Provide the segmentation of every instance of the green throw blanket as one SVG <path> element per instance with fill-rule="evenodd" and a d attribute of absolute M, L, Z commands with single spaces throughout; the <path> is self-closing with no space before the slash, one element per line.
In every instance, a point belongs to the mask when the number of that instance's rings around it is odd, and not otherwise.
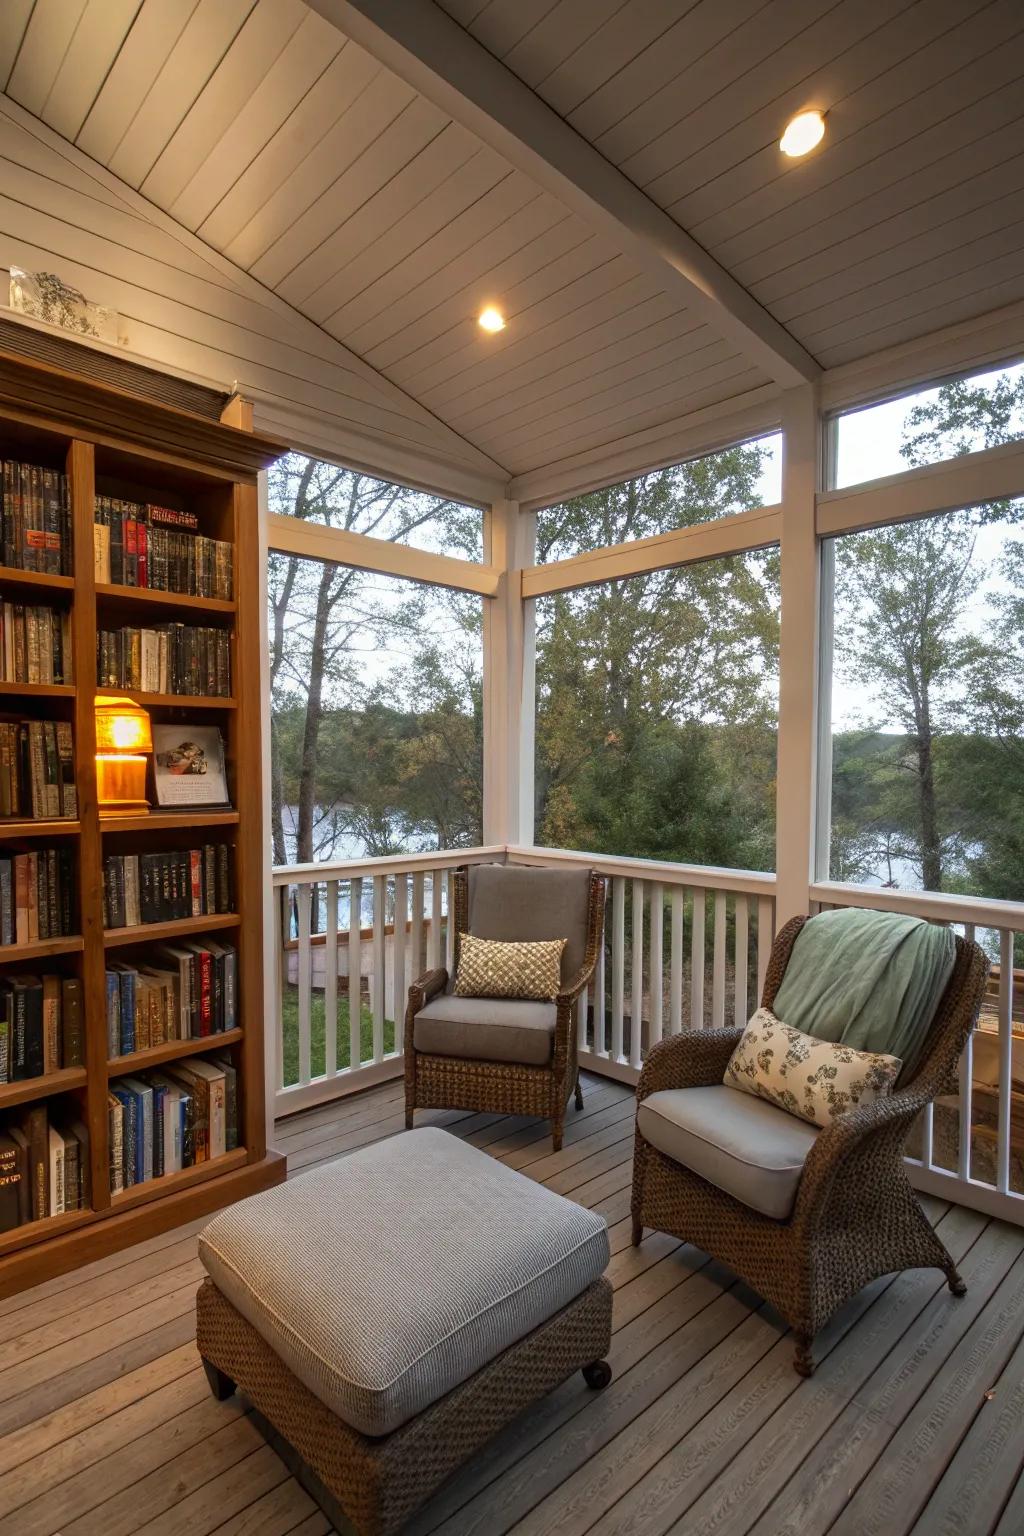
<path fill-rule="evenodd" d="M 806 923 L 797 938 L 771 1011 L 783 1022 L 817 1038 L 842 1043 L 858 1050 L 889 1053 L 902 1059 L 904 1079 L 912 1073 L 920 1055 L 937 1006 L 952 973 L 956 947 L 951 929 L 919 919 L 861 908 L 845 908 L 819 914 Z"/>

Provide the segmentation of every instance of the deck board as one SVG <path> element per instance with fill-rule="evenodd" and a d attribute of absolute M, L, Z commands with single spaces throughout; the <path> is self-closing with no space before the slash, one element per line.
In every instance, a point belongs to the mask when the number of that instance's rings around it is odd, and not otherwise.
<path fill-rule="evenodd" d="M 638 1251 L 630 1244 L 632 1094 L 621 1084 L 590 1078 L 581 1114 L 570 1109 L 563 1148 L 553 1154 L 545 1121 L 449 1111 L 426 1111 L 417 1122 L 441 1125 L 529 1176 L 602 1212 L 609 1224 L 613 1302 L 612 1385 L 597 1396 L 571 1380 L 510 1426 L 409 1524 L 409 1536 L 835 1536 L 954 1536 L 1017 1536 L 1024 1524 L 1020 1447 L 1024 1423 L 1024 1231 L 936 1201 L 924 1202 L 969 1283 L 966 1299 L 952 1299 L 937 1272 L 917 1271 L 877 1281 L 841 1311 L 818 1341 L 816 1375 L 804 1382 L 791 1371 L 791 1342 L 772 1310 L 707 1255 L 665 1234 L 650 1234 Z M 5 1302 L 0 1337 L 0 1536 L 330 1536 L 331 1523 L 263 1437 L 242 1400 L 213 1401 L 193 1349 L 197 1221 Z M 295 1115 L 278 1128 L 295 1173 L 402 1130 L 401 1086 L 390 1082 L 355 1097 Z"/>

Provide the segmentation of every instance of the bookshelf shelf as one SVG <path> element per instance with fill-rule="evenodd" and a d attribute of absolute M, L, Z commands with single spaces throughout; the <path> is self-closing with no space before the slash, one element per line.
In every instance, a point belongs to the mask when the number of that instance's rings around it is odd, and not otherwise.
<path fill-rule="evenodd" d="M 150 1201 L 192 1186 L 244 1166 L 249 1158 L 246 1148 L 240 1147 L 218 1158 L 197 1164 L 189 1168 L 136 1184 L 111 1196 L 111 1210 L 118 1211 Z"/>
<path fill-rule="evenodd" d="M 0 681 L 0 698 L 75 698 L 76 690 L 75 685 L 21 683 L 17 682 Z"/>
<path fill-rule="evenodd" d="M 43 601 L 47 592 L 65 595 L 72 593 L 76 584 L 73 577 L 40 573 L 0 564 L 0 593 L 6 588 L 22 591 L 34 602 Z"/>
<path fill-rule="evenodd" d="M 0 840 L 15 838 L 21 839 L 46 838 L 57 836 L 77 835 L 81 830 L 81 821 L 70 818 L 48 819 L 0 818 Z"/>
<path fill-rule="evenodd" d="M 98 601 L 125 609 L 166 610 L 171 609 L 215 616 L 233 616 L 237 610 L 236 602 L 165 591 L 161 589 L 129 587 L 115 584 L 97 583 L 95 588 Z"/>
<path fill-rule="evenodd" d="M 209 827 L 238 825 L 240 819 L 238 811 L 230 810 L 204 812 L 190 809 L 179 811 L 162 811 L 156 810 L 137 816 L 111 817 L 101 820 L 101 831 L 105 833 L 189 828 L 194 829 Z"/>
<path fill-rule="evenodd" d="M 97 689 L 98 692 L 115 693 L 120 697 L 126 697 L 148 709 L 172 707 L 189 710 L 198 709 L 212 709 L 230 711 L 237 709 L 238 705 L 235 697 L 195 695 L 161 694 L 147 693 L 129 689 L 115 688 Z"/>
<path fill-rule="evenodd" d="M 108 1077 L 114 1077 L 132 1073 L 206 1051 L 217 1050 L 240 1043 L 243 1038 L 243 1031 L 239 1028 L 202 1037 L 171 1041 L 123 1056 L 111 1059 L 108 1063 Z"/>
<path fill-rule="evenodd" d="M 75 954 L 83 951 L 85 946 L 82 936 L 71 936 L 62 938 L 8 945 L 0 945 L 0 963 L 7 964 L 14 962 L 34 961 L 58 956 Z"/>
<path fill-rule="evenodd" d="M 63 1069 L 53 1073 L 0 1085 L 0 1110 L 85 1086 L 89 1077 L 84 1067 Z"/>
<path fill-rule="evenodd" d="M 175 937 L 186 937 L 207 932 L 238 927 L 241 919 L 238 914 L 213 914 L 158 923 L 137 925 L 104 930 L 104 945 L 109 948 L 149 941 L 156 942 Z"/>
<path fill-rule="evenodd" d="M 0 710 L 71 720 L 79 819 L 0 823 L 0 847 L 38 850 L 47 838 L 73 853 L 78 935 L 0 947 L 0 977 L 16 969 L 80 982 L 86 1065 L 0 1087 L 0 1124 L 20 1127 L 46 1110 L 49 1124 L 60 1128 L 59 1103 L 87 1127 L 91 1208 L 24 1223 L 0 1236 L 0 1299 L 276 1183 L 285 1175 L 285 1161 L 266 1147 L 264 1075 L 262 755 L 259 690 L 240 684 L 259 675 L 265 627 L 260 601 L 257 475 L 284 451 L 284 445 L 23 358 L 0 354 L 10 404 L 0 404 L 0 458 L 29 463 L 34 442 L 50 472 L 63 463 L 67 516 L 59 534 L 72 548 L 71 574 L 58 576 L 0 566 L 0 596 L 10 602 L 55 607 L 67 616 L 76 685 L 0 684 Z M 112 1195 L 110 1186 L 108 1098 L 110 1079 L 222 1049 L 229 1052 L 236 1074 L 239 1148 L 222 1157 Z M 96 695 L 102 692 L 125 694 L 165 721 L 198 717 L 221 728 L 234 807 L 101 819 L 96 782 Z M 234 950 L 238 1029 L 194 1040 L 176 1041 L 108 1061 L 106 972 L 116 960 L 150 961 L 149 948 L 161 942 L 221 934 Z M 231 546 L 235 601 L 96 582 L 94 552 L 98 495 L 145 502 L 187 514 L 198 535 Z M 159 851 L 199 828 L 225 828 L 237 899 L 236 912 L 103 931 L 104 856 Z M 173 620 L 230 631 L 233 695 L 227 698 L 101 689 L 95 683 L 99 632 L 124 626 L 144 628 Z M 17 548 L 39 509 L 30 501 L 12 524 Z"/>

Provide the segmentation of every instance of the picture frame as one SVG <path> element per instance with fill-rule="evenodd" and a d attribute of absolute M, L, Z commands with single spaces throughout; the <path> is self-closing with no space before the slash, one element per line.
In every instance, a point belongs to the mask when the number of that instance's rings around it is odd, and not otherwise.
<path fill-rule="evenodd" d="M 154 789 L 156 804 L 160 809 L 185 811 L 198 808 L 230 808 L 223 738 L 219 726 L 153 723 L 152 728 Z"/>

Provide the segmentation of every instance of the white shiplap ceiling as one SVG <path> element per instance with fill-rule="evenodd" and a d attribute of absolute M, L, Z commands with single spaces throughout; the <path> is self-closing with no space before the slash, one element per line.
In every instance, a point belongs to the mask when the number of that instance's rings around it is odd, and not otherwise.
<path fill-rule="evenodd" d="M 366 362 L 479 453 L 511 473 L 528 472 L 771 383 L 768 373 L 655 273 L 337 28 L 299 0 L 7 0 L 0 37 L 0 78 L 9 97 Z M 1017 0 L 451 0 L 442 0 L 448 13 L 687 232 L 824 366 L 832 366 L 1024 296 L 1024 4 Z M 827 146 L 804 163 L 785 162 L 776 143 L 787 116 L 809 103 L 829 110 Z M 510 320 L 506 332 L 486 338 L 474 322 L 485 300 L 498 300 Z"/>

